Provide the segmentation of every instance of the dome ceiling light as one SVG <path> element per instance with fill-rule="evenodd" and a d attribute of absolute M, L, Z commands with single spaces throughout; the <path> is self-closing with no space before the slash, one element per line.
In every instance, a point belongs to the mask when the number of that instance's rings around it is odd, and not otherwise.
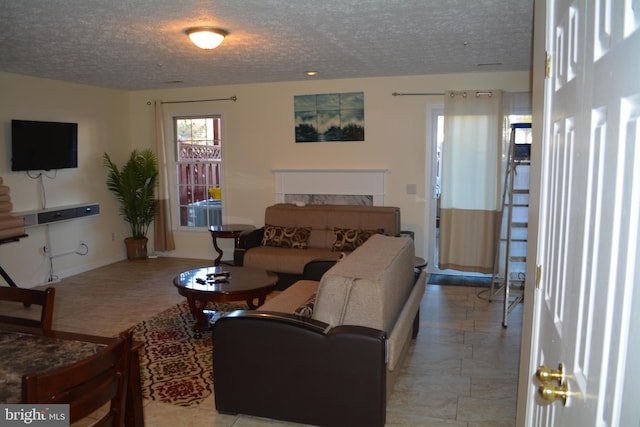
<path fill-rule="evenodd" d="M 227 31 L 218 28 L 210 27 L 193 27 L 187 29 L 185 32 L 193 43 L 198 47 L 202 49 L 214 49 L 220 45 L 228 33 Z"/>

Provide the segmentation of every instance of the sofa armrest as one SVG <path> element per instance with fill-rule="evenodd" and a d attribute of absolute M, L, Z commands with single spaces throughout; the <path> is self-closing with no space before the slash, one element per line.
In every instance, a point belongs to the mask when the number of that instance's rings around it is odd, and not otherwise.
<path fill-rule="evenodd" d="M 236 241 L 236 245 L 234 249 L 234 265 L 239 266 L 243 266 L 244 262 L 244 255 L 247 250 L 253 247 L 260 246 L 262 241 L 264 231 L 264 227 L 252 230 L 247 230 L 241 233 L 238 237 Z"/>
<path fill-rule="evenodd" d="M 224 326 L 229 319 L 239 319 L 244 320 L 259 319 L 267 321 L 282 323 L 297 327 L 303 328 L 316 333 L 325 334 L 331 329 L 331 326 L 324 322 L 309 318 L 299 316 L 294 314 L 274 311 L 256 310 L 235 310 L 227 313 L 218 320 L 225 319 L 222 324 Z M 215 322 L 213 330 L 217 328 L 221 328 L 218 321 Z M 370 328 L 364 328 L 373 331 L 377 331 Z"/>
<path fill-rule="evenodd" d="M 345 325 L 331 328 L 325 323 L 284 313 L 253 311 L 235 311 L 224 316 L 215 323 L 213 330 L 213 369 L 216 407 L 219 412 L 235 414 L 239 413 L 307 424 L 341 426 L 384 426 L 386 414 L 386 333 L 367 327 Z"/>

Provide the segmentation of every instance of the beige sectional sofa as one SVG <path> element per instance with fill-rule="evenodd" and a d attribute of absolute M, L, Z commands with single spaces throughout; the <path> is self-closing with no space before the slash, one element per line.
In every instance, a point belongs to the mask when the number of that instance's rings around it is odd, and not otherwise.
<path fill-rule="evenodd" d="M 288 284 L 296 280 L 302 275 L 305 265 L 310 261 L 316 259 L 338 259 L 342 253 L 351 251 L 374 231 L 393 236 L 400 235 L 400 209 L 396 207 L 365 206 L 321 205 L 297 206 L 293 204 L 276 204 L 265 209 L 265 218 L 264 227 L 245 233 L 239 237 L 237 246 L 234 253 L 234 264 L 264 269 L 278 273 L 284 281 L 289 274 L 294 278 Z"/>
<path fill-rule="evenodd" d="M 315 425 L 346 426 L 383 426 L 386 418 L 386 401 L 411 338 L 417 336 L 420 304 L 425 289 L 426 273 L 414 270 L 414 241 L 407 237 L 395 237 L 376 234 L 325 273 L 320 281 L 300 280 L 267 302 L 256 311 L 235 311 L 221 318 L 213 327 L 214 352 L 213 361 L 216 409 L 224 413 L 240 413 Z"/>

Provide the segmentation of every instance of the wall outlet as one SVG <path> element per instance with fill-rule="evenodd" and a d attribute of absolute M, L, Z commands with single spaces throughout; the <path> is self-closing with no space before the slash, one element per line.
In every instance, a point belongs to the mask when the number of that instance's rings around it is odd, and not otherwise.
<path fill-rule="evenodd" d="M 113 243 L 115 240 L 115 232 L 112 232 L 111 235 L 111 239 Z"/>

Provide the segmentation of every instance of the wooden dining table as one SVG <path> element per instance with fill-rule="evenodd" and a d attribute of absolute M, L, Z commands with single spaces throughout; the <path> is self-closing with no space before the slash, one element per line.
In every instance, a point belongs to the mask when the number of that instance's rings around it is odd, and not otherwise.
<path fill-rule="evenodd" d="M 45 334 L 39 329 L 14 326 L 0 323 L 0 403 L 10 404 L 15 403 L 21 403 L 22 393 L 22 376 L 26 374 L 44 372 L 68 365 L 90 356 L 113 342 L 117 338 L 59 331 L 50 331 Z M 131 361 L 127 391 L 125 414 L 125 425 L 129 427 L 140 427 L 144 426 L 142 402 L 139 355 L 142 343 L 134 342 L 131 351 Z"/>

